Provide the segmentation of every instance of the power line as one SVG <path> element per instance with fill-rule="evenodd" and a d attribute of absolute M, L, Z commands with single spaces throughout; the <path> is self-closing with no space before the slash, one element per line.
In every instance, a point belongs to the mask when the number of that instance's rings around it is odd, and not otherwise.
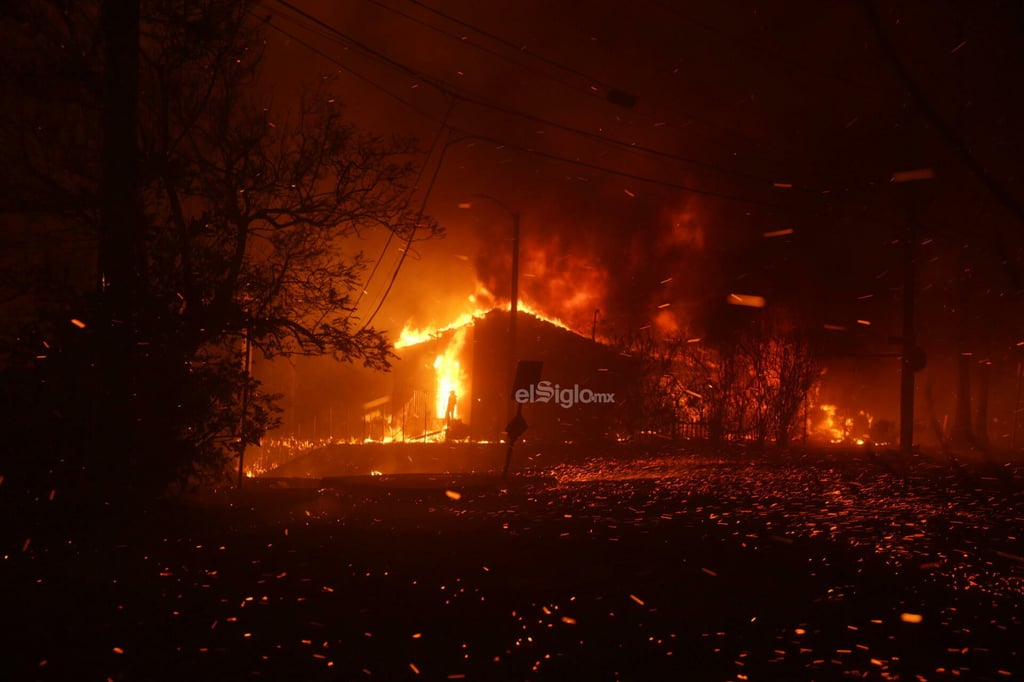
<path fill-rule="evenodd" d="M 319 26 L 325 27 L 335 37 L 326 39 L 345 43 L 350 42 L 367 52 L 371 58 L 400 70 L 419 82 L 430 85 L 450 97 L 463 100 L 468 103 L 526 119 L 544 125 L 634 151 L 643 152 L 714 171 L 726 176 L 732 176 L 779 186 L 778 179 L 747 172 L 725 168 L 712 163 L 680 156 L 661 150 L 634 144 L 558 123 L 545 118 L 500 105 L 483 99 L 451 83 L 429 77 L 414 69 L 374 50 L 320 19 L 295 7 L 297 12 Z M 846 199 L 843 195 L 823 191 L 805 186 L 801 187 L 786 183 L 786 189 L 821 195 L 828 194 L 831 198 Z M 423 115 L 437 123 L 437 118 L 417 109 Z M 281 4 L 294 8 L 288 0 L 276 0 Z M 297 23 L 296 17 L 281 15 Z M 392 94 L 408 106 L 412 106 Z"/>
<path fill-rule="evenodd" d="M 643 153 L 713 171 L 728 176 L 732 176 L 754 181 L 774 184 L 777 179 L 722 167 L 712 163 L 685 157 L 658 149 L 632 143 L 598 134 L 495 103 L 482 98 L 446 81 L 428 77 L 416 70 L 368 47 L 331 25 L 296 7 L 286 0 L 277 1 L 329 30 L 334 34 L 367 52 L 379 60 L 424 83 L 429 84 L 448 96 L 507 115 L 517 117 L 634 152 Z M 792 188 L 807 191 L 814 191 L 807 188 Z"/>
<path fill-rule="evenodd" d="M 369 78 L 352 69 L 298 37 L 268 21 L 267 25 L 351 74 L 355 76 L 425 117 L 436 122 L 435 117 L 401 98 Z M 359 291 L 357 298 L 348 317 L 352 316 L 357 308 L 379 268 L 395 236 L 394 230 L 389 230 L 388 236 L 381 250 L 380 256 L 374 261 L 374 265 Z M 418 186 L 430 158 L 429 153 L 421 167 L 414 188 Z M 444 121 L 441 121 L 441 133 L 444 129 Z M 392 279 L 397 276 L 397 269 Z"/>
<path fill-rule="evenodd" d="M 530 56 L 557 69 L 576 75 L 590 82 L 601 86 L 610 92 L 619 91 L 616 87 L 580 70 L 544 56 L 528 49 L 525 45 L 521 45 L 481 28 L 476 25 L 443 12 L 419 0 L 406 0 L 412 4 L 463 27 L 471 30 L 519 52 Z M 714 130 L 720 130 L 734 136 L 739 135 L 751 139 L 747 134 L 721 128 L 717 123 L 708 120 L 689 112 L 676 112 L 668 111 L 674 116 L 686 119 L 690 122 L 698 122 Z M 666 122 L 666 124 L 680 131 L 685 131 L 685 126 Z M 659 118 L 668 118 L 659 114 Z"/>
<path fill-rule="evenodd" d="M 1020 227 L 1024 228 L 1024 205 L 1014 196 L 1007 189 L 977 157 L 969 145 L 948 123 L 928 99 L 920 85 L 911 73 L 906 64 L 900 57 L 887 33 L 873 0 L 863 0 L 863 7 L 876 38 L 890 66 L 896 73 L 913 102 L 917 105 L 926 121 L 936 130 L 943 141 L 959 158 L 962 164 L 978 179 L 993 198 L 1016 219 Z"/>
<path fill-rule="evenodd" d="M 702 160 L 684 157 L 657 149 L 609 137 L 550 120 L 543 117 L 514 109 L 457 91 L 451 94 L 464 101 L 505 114 L 522 118 L 583 137 L 619 147 L 629 151 L 642 153 L 706 169 L 720 174 L 768 183 L 773 183 L 777 180 L 752 173 L 728 169 Z M 793 188 L 811 191 L 805 188 Z"/>
<path fill-rule="evenodd" d="M 488 54 L 537 76 L 547 79 L 564 87 L 601 100 L 607 102 L 606 98 L 591 88 L 573 84 L 552 74 L 533 67 L 498 51 L 487 47 L 479 43 L 470 41 L 465 37 L 451 32 L 398 9 L 378 0 L 367 0 L 372 4 L 386 11 L 402 17 L 414 23 L 446 37 L 462 45 L 466 45 Z"/>
<path fill-rule="evenodd" d="M 361 330 L 365 330 L 372 322 L 381 309 L 393 287 L 402 266 L 408 254 L 416 233 L 418 225 L 424 214 L 427 203 L 440 171 L 444 158 L 444 152 L 447 148 L 447 141 L 443 148 L 423 197 L 417 216 L 416 222 L 413 226 L 397 264 L 388 283 L 383 292 L 377 305 L 362 326 Z M 448 118 L 455 103 L 451 103 L 446 112 L 441 129 L 435 138 L 431 150 L 431 157 L 438 146 L 439 139 L 450 129 L 447 125 Z"/>
<path fill-rule="evenodd" d="M 550 66 L 585 79 L 603 87 L 608 90 L 619 90 L 616 87 L 580 70 L 553 60 L 530 50 L 524 45 L 518 44 L 463 20 L 437 9 L 419 0 L 406 0 L 410 3 L 447 20 L 482 35 L 510 48 L 528 55 Z"/>
<path fill-rule="evenodd" d="M 643 151 L 667 158 L 700 165 L 704 162 L 680 158 L 659 150 L 640 147 L 553 122 L 543 118 L 497 105 L 457 91 L 453 86 L 426 78 L 414 70 L 390 58 L 381 56 L 386 63 L 421 81 L 430 84 L 454 99 L 441 123 L 441 131 L 458 132 L 499 146 L 508 147 L 543 158 L 645 183 L 735 202 L 785 210 L 793 207 L 722 192 L 667 181 L 624 171 L 559 155 L 489 136 L 472 133 L 445 124 L 455 101 L 464 101 L 511 115 L 518 116 L 599 141 L 623 146 L 629 149 Z M 436 122 L 436 118 L 411 104 L 372 79 L 345 65 L 333 57 L 268 21 L 270 26 L 315 53 L 335 64 L 422 115 Z M 382 308 L 408 255 L 416 230 L 414 226 L 388 282 L 373 311 L 363 324 L 361 329 L 367 329 Z M 395 236 L 392 231 L 388 237 L 381 254 L 360 292 L 359 299 L 365 294 Z M 435 168 L 419 211 L 421 219 L 430 193 L 440 172 L 440 159 Z M 706 164 L 713 170 L 760 180 L 765 178 L 719 168 Z M 441 135 L 437 135 L 428 157 L 433 155 Z M 373 57 L 379 55 L 374 50 L 366 48 Z M 420 178 L 426 167 L 426 163 L 420 170 Z M 283 18 L 296 21 L 292 18 L 278 14 Z M 278 1 L 290 7 L 288 2 Z M 316 19 L 318 26 L 323 23 Z M 341 33 L 332 29 L 332 33 Z"/>
<path fill-rule="evenodd" d="M 811 69 L 806 63 L 786 56 L 731 34 L 718 26 L 694 17 L 667 0 L 646 0 L 647 3 L 661 8 L 682 21 L 699 27 L 707 33 L 717 36 L 721 41 L 731 43 L 737 51 L 751 53 L 761 57 L 767 57 L 788 67 L 798 69 L 814 77 L 837 82 L 863 90 L 884 91 L 882 86 L 865 83 L 833 73 Z"/>
<path fill-rule="evenodd" d="M 275 0 L 279 3 L 338 37 L 376 59 L 385 63 L 420 82 L 431 85 L 443 91 L 436 81 L 415 70 L 364 44 L 360 41 L 306 11 L 299 8 L 287 0 Z"/>
<path fill-rule="evenodd" d="M 635 180 L 730 200 L 778 208 L 785 208 L 770 203 L 663 181 L 563 157 L 488 136 L 472 135 L 473 137 L 499 145 L 521 150 L 545 158 Z M 430 119 L 436 121 L 434 117 L 411 104 L 388 89 L 296 36 L 268 21 L 267 24 L 311 51 L 359 78 L 413 110 Z M 372 313 L 363 325 L 364 330 L 379 312 L 395 282 L 406 257 L 415 233 L 414 229 L 383 293 Z M 388 237 L 379 257 L 375 263 L 357 298 L 357 304 L 362 298 L 379 268 L 387 251 L 394 239 L 393 231 Z M 435 170 L 420 210 L 421 217 L 426 207 L 426 201 L 440 171 L 440 162 Z M 466 134 L 466 131 L 449 127 L 450 130 Z M 421 167 L 420 176 L 425 168 Z M 448 93 L 456 97 L 455 93 Z M 606 139 L 596 136 L 600 140 Z"/>
<path fill-rule="evenodd" d="M 446 143 L 437 162 L 437 165 L 425 193 L 414 224 L 401 255 L 390 280 L 378 304 L 362 328 L 365 329 L 372 321 L 383 304 L 394 283 L 414 240 L 418 225 L 423 216 L 429 196 L 436 180 L 447 147 Z M 417 187 L 418 188 L 428 164 L 431 159 L 440 139 L 448 133 L 447 121 L 454 106 L 454 102 L 449 105 L 426 158 L 417 175 L 416 181 L 405 204 L 407 208 Z M 353 307 L 353 313 L 358 305 L 392 242 L 395 236 L 395 232 L 390 230 L 384 246 Z"/>
<path fill-rule="evenodd" d="M 351 68 L 342 62 L 299 37 L 270 21 L 270 17 L 262 18 L 253 14 L 258 20 L 265 21 L 266 25 L 316 54 L 366 83 L 375 89 L 389 96 L 420 115 L 434 122 L 438 122 L 437 117 L 427 112 L 392 92 L 372 79 Z M 282 18 L 291 19 L 283 15 L 277 15 Z"/>
<path fill-rule="evenodd" d="M 509 147 L 551 160 L 574 165 L 638 181 L 736 202 L 787 210 L 792 208 L 784 205 L 712 190 L 708 190 L 623 171 L 538 150 L 528 146 L 491 136 L 481 135 L 459 128 L 448 126 L 450 130 L 501 146 Z M 527 117 L 538 122 L 558 128 L 566 127 L 569 131 L 600 141 L 619 145 L 631 149 L 636 149 L 634 145 L 570 127 L 514 110 L 507 110 L 511 113 Z M 490 103 L 484 102 L 439 85 L 435 83 L 430 83 L 454 99 L 465 101 L 482 106 L 491 106 Z M 437 123 L 437 118 L 423 112 L 373 81 L 374 87 L 380 89 Z M 341 66 L 336 59 L 300 40 L 300 43 L 332 62 Z M 357 75 L 362 79 L 372 82 L 369 78 L 345 66 L 346 70 Z M 499 105 L 492 105 L 500 111 L 504 108 Z M 667 153 L 651 149 L 658 155 Z M 690 161 L 679 157 L 674 159 L 686 162 Z M 765 178 L 753 176 L 757 180 L 765 180 Z M 729 174 L 737 174 L 737 172 L 723 171 Z M 284 4 L 290 4 L 283 0 L 277 0 Z M 641 151 L 649 149 L 641 147 Z M 402 66 L 403 70 L 410 68 Z"/>
<path fill-rule="evenodd" d="M 452 131 L 462 133 L 469 137 L 492 143 L 499 146 L 508 147 L 540 157 L 646 183 L 740 203 L 755 205 L 784 210 L 792 210 L 793 207 L 785 205 L 727 193 L 709 190 L 632 173 L 539 150 L 531 147 L 484 135 L 480 135 L 455 127 L 449 127 Z"/>

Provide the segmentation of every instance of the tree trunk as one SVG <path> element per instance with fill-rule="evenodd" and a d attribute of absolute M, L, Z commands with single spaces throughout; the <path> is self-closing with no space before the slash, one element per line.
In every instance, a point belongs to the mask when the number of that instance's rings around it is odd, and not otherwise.
<path fill-rule="evenodd" d="M 989 445 L 988 426 L 988 405 L 991 371 L 991 362 L 987 358 L 980 366 L 979 371 L 977 393 L 977 408 L 974 429 L 975 442 L 978 446 L 985 447 Z"/>
<path fill-rule="evenodd" d="M 139 0 L 104 0 L 100 9 L 104 48 L 104 71 L 102 127 L 102 165 L 99 236 L 99 292 L 102 309 L 97 362 L 99 373 L 97 425 L 98 429 L 97 476 L 112 484 L 112 478 L 128 474 L 133 455 L 132 360 L 134 347 L 132 332 L 136 289 L 138 236 L 137 222 L 140 215 L 138 176 L 138 114 Z"/>

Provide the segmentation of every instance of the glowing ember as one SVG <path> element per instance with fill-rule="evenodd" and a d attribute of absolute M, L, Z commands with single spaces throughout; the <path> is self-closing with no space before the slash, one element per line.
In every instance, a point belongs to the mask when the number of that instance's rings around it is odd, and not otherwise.
<path fill-rule="evenodd" d="M 929 168 L 895 172 L 892 176 L 890 181 L 894 183 L 898 183 L 923 180 L 930 180 L 936 177 L 933 169 Z"/>
<path fill-rule="evenodd" d="M 754 295 L 732 293 L 727 298 L 727 302 L 732 305 L 742 306 L 746 307 L 763 308 L 766 304 L 765 297 Z"/>

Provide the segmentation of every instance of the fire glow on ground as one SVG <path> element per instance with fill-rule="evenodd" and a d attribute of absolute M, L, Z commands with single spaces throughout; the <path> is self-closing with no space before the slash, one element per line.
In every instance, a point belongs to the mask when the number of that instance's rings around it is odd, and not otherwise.
<path fill-rule="evenodd" d="M 244 499 L 195 509 L 190 521 L 172 526 L 157 516 L 122 523 L 122 537 L 97 537 L 87 528 L 53 526 L 9 550 L 4 560 L 7 613 L 24 625 L 6 639 L 22 679 L 177 679 L 197 672 L 226 678 L 555 680 L 746 679 L 1013 679 L 1019 672 L 1024 560 L 1019 551 L 1024 513 L 1021 464 L 950 463 L 925 456 L 870 459 L 861 452 L 712 457 L 689 455 L 539 464 L 504 484 L 490 475 L 339 479 L 330 487 L 253 488 Z"/>

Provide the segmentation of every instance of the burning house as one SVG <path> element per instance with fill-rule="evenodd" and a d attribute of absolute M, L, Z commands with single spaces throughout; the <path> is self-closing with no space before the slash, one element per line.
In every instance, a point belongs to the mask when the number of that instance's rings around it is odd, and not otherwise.
<path fill-rule="evenodd" d="M 524 439 L 536 442 L 574 442 L 606 436 L 619 408 L 628 378 L 630 361 L 605 344 L 576 333 L 557 322 L 520 310 L 515 317 L 515 343 L 511 343 L 510 327 L 512 319 L 508 310 L 495 309 L 426 335 L 408 333 L 395 345 L 399 358 L 390 374 L 381 378 L 390 383 L 383 394 L 364 402 L 367 418 L 377 426 L 368 430 L 375 439 L 394 441 L 466 440 L 481 442 L 500 440 L 516 406 L 511 394 L 516 361 L 531 360 L 543 363 L 540 383 L 521 395 L 523 415 L 529 426 Z"/>

